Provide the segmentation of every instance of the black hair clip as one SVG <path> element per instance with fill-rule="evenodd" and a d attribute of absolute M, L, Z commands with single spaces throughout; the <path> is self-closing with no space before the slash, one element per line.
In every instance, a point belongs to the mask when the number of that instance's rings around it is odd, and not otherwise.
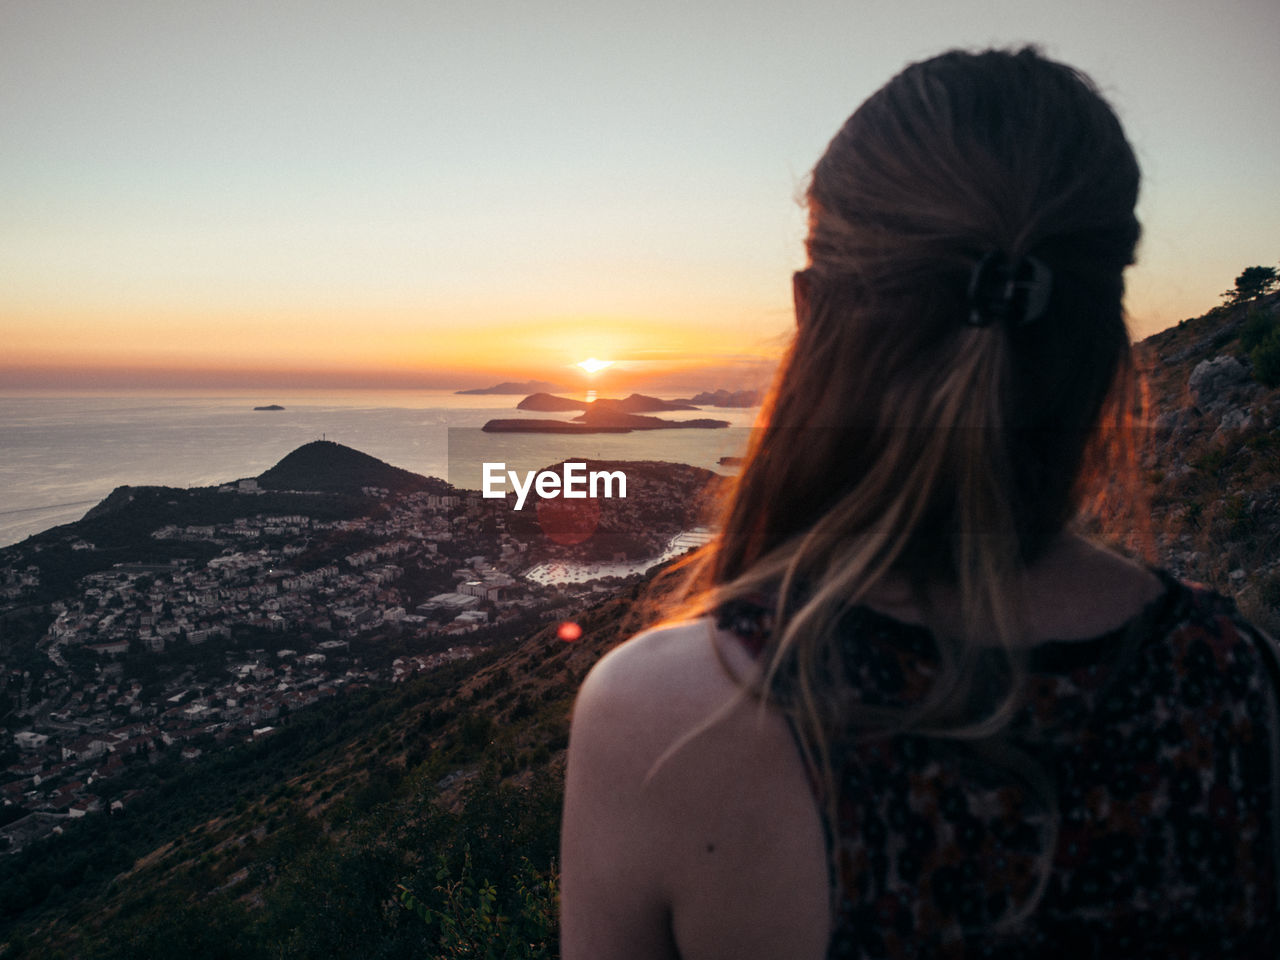
<path fill-rule="evenodd" d="M 1048 305 L 1052 283 L 1052 273 L 1049 267 L 1035 257 L 1026 256 L 1011 264 L 1000 251 L 992 251 L 984 256 L 973 268 L 968 287 L 969 312 L 966 321 L 969 326 L 984 327 L 998 322 L 1011 326 L 1019 326 L 1032 322 L 1042 316 Z"/>

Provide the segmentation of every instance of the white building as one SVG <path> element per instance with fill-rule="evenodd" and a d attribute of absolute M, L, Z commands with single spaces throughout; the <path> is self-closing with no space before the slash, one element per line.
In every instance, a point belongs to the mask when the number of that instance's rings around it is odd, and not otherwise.
<path fill-rule="evenodd" d="M 49 737 L 43 734 L 37 733 L 33 731 L 21 731 L 14 735 L 15 742 L 19 749 L 26 750 L 38 750 L 43 748 L 47 744 Z"/>

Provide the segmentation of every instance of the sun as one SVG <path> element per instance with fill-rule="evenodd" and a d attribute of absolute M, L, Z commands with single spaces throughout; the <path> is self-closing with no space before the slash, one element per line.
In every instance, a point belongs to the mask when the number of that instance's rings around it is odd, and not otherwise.
<path fill-rule="evenodd" d="M 614 361 L 601 360 L 594 358 L 590 358 L 575 364 L 588 373 L 593 374 L 612 365 Z"/>

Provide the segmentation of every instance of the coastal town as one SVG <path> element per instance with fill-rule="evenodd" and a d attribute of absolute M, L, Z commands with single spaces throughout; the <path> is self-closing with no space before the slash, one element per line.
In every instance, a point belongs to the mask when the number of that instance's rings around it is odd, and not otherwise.
<path fill-rule="evenodd" d="M 227 746 L 270 736 L 295 713 L 356 688 L 395 683 L 563 620 L 646 569 L 706 541 L 697 521 L 710 474 L 680 464 L 630 464 L 628 497 L 566 511 L 566 501 L 538 501 L 544 511 L 513 512 L 512 499 L 490 499 L 431 480 L 415 489 L 363 485 L 346 496 L 363 515 L 335 519 L 304 505 L 332 499 L 320 491 L 288 490 L 300 507 L 286 514 L 259 509 L 281 495 L 249 478 L 217 488 L 222 522 L 173 512 L 178 490 L 159 493 L 174 520 L 155 526 L 127 560 L 92 562 L 107 551 L 76 523 L 0 551 L 0 650 L 5 670 L 3 709 L 9 742 L 0 757 L 0 849 L 17 850 L 73 819 L 127 807 L 136 791 L 120 788 L 127 771 L 168 758 L 189 761 Z M 61 593 L 46 583 L 55 553 L 93 568 Z M 141 510 L 145 499 L 140 490 L 130 505 Z"/>

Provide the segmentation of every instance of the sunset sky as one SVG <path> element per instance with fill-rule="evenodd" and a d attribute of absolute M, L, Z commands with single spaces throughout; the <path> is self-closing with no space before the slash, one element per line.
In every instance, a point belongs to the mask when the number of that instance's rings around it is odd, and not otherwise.
<path fill-rule="evenodd" d="M 1280 259 L 1280 132 L 1273 101 L 1280 84 L 1280 5 L 1273 0 L 842 2 L 539 2 L 133 2 L 0 0 L 0 392 L 150 387 L 469 386 L 515 377 L 572 378 L 571 365 L 590 356 L 618 361 L 610 377 L 731 387 L 766 370 L 785 340 L 790 320 L 790 272 L 802 266 L 803 213 L 797 201 L 806 173 L 846 115 L 904 64 L 948 47 L 1031 42 L 1092 74 L 1120 112 L 1144 168 L 1142 262 L 1130 275 L 1130 319 L 1139 337 L 1210 308 L 1243 267 Z"/>

